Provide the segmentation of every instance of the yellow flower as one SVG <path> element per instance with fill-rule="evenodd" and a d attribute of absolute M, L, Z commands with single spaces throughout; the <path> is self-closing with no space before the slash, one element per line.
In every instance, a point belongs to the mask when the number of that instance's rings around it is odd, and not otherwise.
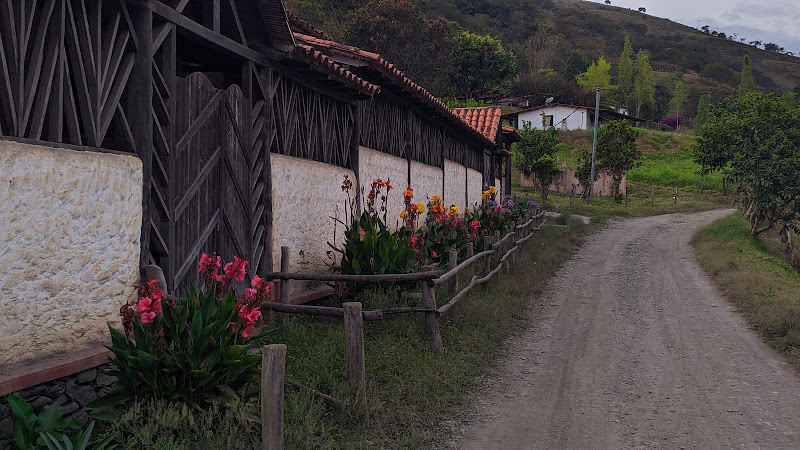
<path fill-rule="evenodd" d="M 431 203 L 436 204 L 441 204 L 443 201 L 442 197 L 438 195 L 433 195 L 431 199 Z"/>
<path fill-rule="evenodd" d="M 488 191 L 484 191 L 481 197 L 482 200 L 485 200 L 490 198 L 491 197 L 491 193 Z"/>
<path fill-rule="evenodd" d="M 490 186 L 489 189 L 489 190 L 491 193 L 492 194 L 496 194 L 497 190 L 494 186 Z"/>
<path fill-rule="evenodd" d="M 425 205 L 423 203 L 419 203 L 417 206 L 417 213 L 420 214 L 424 213 L 425 209 Z"/>
<path fill-rule="evenodd" d="M 449 208 L 448 214 L 452 216 L 457 216 L 459 213 L 459 208 L 455 205 L 451 205 L 450 210 Z"/>
<path fill-rule="evenodd" d="M 399 217 L 403 219 L 407 219 L 409 216 L 408 212 L 404 210 L 399 215 Z"/>

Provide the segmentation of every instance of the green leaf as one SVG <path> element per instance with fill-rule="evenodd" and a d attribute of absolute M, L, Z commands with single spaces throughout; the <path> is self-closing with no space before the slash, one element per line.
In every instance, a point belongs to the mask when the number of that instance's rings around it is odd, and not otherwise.
<path fill-rule="evenodd" d="M 11 408 L 15 418 L 19 419 L 26 429 L 32 430 L 37 421 L 37 417 L 28 403 L 20 396 L 17 394 L 13 393 L 7 396 L 7 400 Z M 15 419 L 15 425 L 17 422 Z"/>
<path fill-rule="evenodd" d="M 62 417 L 63 411 L 60 404 L 54 402 L 45 406 L 38 417 L 39 429 L 40 432 L 47 432 L 55 430 L 58 423 Z"/>

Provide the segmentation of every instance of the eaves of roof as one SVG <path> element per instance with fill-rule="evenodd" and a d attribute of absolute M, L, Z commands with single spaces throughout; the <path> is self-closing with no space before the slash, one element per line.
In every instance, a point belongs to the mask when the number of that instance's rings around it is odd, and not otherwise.
<path fill-rule="evenodd" d="M 338 55 L 364 62 L 372 69 L 378 72 L 417 101 L 427 105 L 446 120 L 469 132 L 487 146 L 494 146 L 494 142 L 482 133 L 471 126 L 442 102 L 423 88 L 412 81 L 391 63 L 382 58 L 379 54 L 363 50 L 359 48 L 295 32 L 295 40 L 300 44 L 307 45 L 325 53 Z"/>
<path fill-rule="evenodd" d="M 480 132 L 493 142 L 497 142 L 497 133 L 500 127 L 501 109 L 499 106 L 490 106 L 488 107 L 460 108 L 453 108 L 454 113 L 460 117 L 473 128 Z"/>
<path fill-rule="evenodd" d="M 298 42 L 295 48 L 295 54 L 301 59 L 313 66 L 316 70 L 326 73 L 332 78 L 364 94 L 371 96 L 380 92 L 381 88 L 376 85 L 366 81 L 331 60 L 321 52 L 316 50 L 310 46 Z"/>

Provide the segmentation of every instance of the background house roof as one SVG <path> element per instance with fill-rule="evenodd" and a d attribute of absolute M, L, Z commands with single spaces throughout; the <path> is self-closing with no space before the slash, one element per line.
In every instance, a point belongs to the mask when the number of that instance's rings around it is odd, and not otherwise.
<path fill-rule="evenodd" d="M 502 118 L 510 118 L 519 115 L 519 114 L 551 107 L 558 107 L 556 106 L 587 110 L 593 112 L 595 107 L 577 105 L 554 103 L 545 105 L 541 105 L 524 109 L 511 113 L 503 114 Z M 631 120 L 639 122 L 652 122 L 649 120 L 640 118 L 605 108 L 600 108 L 601 115 L 603 114 Z"/>

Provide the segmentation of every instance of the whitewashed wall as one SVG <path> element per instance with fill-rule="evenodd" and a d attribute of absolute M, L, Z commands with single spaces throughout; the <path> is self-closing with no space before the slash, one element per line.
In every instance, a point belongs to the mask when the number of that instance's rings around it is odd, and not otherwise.
<path fill-rule="evenodd" d="M 481 196 L 484 189 L 482 178 L 482 174 L 478 171 L 473 169 L 467 169 L 467 185 L 469 204 L 470 208 L 472 208 L 477 204 L 481 204 Z"/>
<path fill-rule="evenodd" d="M 341 242 L 343 234 L 343 226 L 336 223 L 332 217 L 346 218 L 345 205 L 346 196 L 341 187 L 345 173 L 354 180 L 354 173 L 350 170 L 314 161 L 282 155 L 272 154 L 271 165 L 273 210 L 273 263 L 276 268 L 280 268 L 281 246 L 289 246 L 291 259 L 290 271 L 298 273 L 322 271 L 326 269 L 328 242 L 334 243 L 334 230 L 336 229 L 337 243 Z M 292 282 L 292 291 L 296 292 L 308 286 L 298 282 Z M 302 249 L 303 257 L 298 254 Z"/>
<path fill-rule="evenodd" d="M 504 192 L 503 192 L 501 180 L 499 178 L 495 178 L 494 182 L 494 186 L 495 186 L 499 195 L 498 194 L 497 200 L 499 201 L 503 199 L 506 193 Z"/>
<path fill-rule="evenodd" d="M 560 130 L 587 130 L 587 109 L 578 107 L 555 105 L 530 111 L 520 113 L 518 117 L 518 128 L 522 129 L 524 123 L 529 123 L 532 128 L 542 130 L 542 114 L 553 116 L 553 126 Z"/>
<path fill-rule="evenodd" d="M 414 203 L 427 203 L 433 195 L 443 195 L 443 173 L 441 168 L 429 166 L 416 161 L 411 161 L 411 183 L 414 190 Z M 426 208 L 425 214 L 420 219 L 420 224 L 424 221 L 428 212 Z M 449 206 L 449 203 L 445 202 L 445 206 Z"/>
<path fill-rule="evenodd" d="M 396 229 L 400 223 L 399 214 L 404 208 L 403 193 L 408 184 L 408 160 L 364 147 L 359 147 L 359 178 L 367 193 L 372 182 L 379 178 L 383 180 L 390 179 L 394 188 L 389 194 L 387 204 L 387 224 L 392 229 Z"/>
<path fill-rule="evenodd" d="M 108 325 L 120 326 L 119 307 L 135 298 L 134 286 L 139 280 L 140 241 L 142 209 L 142 163 L 137 157 L 50 148 L 0 140 L 0 284 L 0 365 L 24 362 L 32 357 L 41 358 L 47 355 L 80 349 L 89 345 L 109 342 Z"/>
<path fill-rule="evenodd" d="M 466 201 L 466 167 L 449 160 L 445 160 L 444 169 L 445 192 L 444 197 L 445 204 L 456 204 L 462 209 L 467 206 Z"/>

